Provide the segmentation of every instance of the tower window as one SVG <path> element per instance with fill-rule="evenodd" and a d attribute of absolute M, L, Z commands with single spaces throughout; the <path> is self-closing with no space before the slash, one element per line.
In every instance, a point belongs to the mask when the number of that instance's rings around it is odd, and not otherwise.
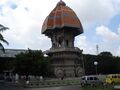
<path fill-rule="evenodd" d="M 68 40 L 66 40 L 66 46 L 68 46 Z"/>
<path fill-rule="evenodd" d="M 53 47 L 55 47 L 55 43 L 53 43 Z"/>
<path fill-rule="evenodd" d="M 61 40 L 59 40 L 59 47 L 61 47 Z"/>

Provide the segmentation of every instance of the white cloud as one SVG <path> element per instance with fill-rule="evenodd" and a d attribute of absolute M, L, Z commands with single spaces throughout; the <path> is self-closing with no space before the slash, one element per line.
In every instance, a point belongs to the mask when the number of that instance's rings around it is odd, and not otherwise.
<path fill-rule="evenodd" d="M 112 55 L 116 55 L 115 56 L 117 55 L 120 56 L 119 52 L 120 53 L 119 51 L 120 49 L 118 48 L 120 44 L 120 35 L 110 30 L 108 27 L 104 26 L 100 26 L 96 28 L 96 34 L 101 37 L 99 38 L 103 41 L 99 41 L 99 45 L 101 49 L 101 51 L 110 51 L 110 52 L 114 54 Z"/>
<path fill-rule="evenodd" d="M 117 50 L 116 52 L 115 50 L 115 55 L 118 56 L 120 56 L 120 45 Z"/>
<path fill-rule="evenodd" d="M 118 30 L 119 36 L 120 34 L 120 26 L 119 24 Z"/>
<path fill-rule="evenodd" d="M 83 36 L 77 36 L 75 39 L 75 46 L 78 47 L 83 50 L 83 53 L 88 54 L 88 53 L 95 54 L 95 50 L 94 46 L 96 46 L 88 41 L 86 36 L 82 35 Z"/>
<path fill-rule="evenodd" d="M 51 46 L 50 38 L 49 40 L 45 35 L 41 35 L 41 29 L 43 22 L 48 14 L 51 12 L 56 5 L 58 1 L 58 0 L 34 0 L 0 0 L 0 23 L 1 23 L 6 26 L 10 27 L 10 30 L 4 32 L 4 37 L 5 35 L 6 40 L 8 40 L 10 44 L 9 47 L 5 46 L 7 48 L 25 48 L 48 50 Z M 73 9 L 80 18 L 80 21 L 81 19 L 83 25 L 85 26 L 85 24 L 91 25 L 94 23 L 98 22 L 102 22 L 103 23 L 108 21 L 117 14 L 120 10 L 120 4 L 119 2 L 120 0 L 64 0 L 69 7 Z M 84 53 L 95 53 L 95 48 L 94 50 L 95 45 L 96 44 L 92 42 L 87 40 L 90 37 L 83 36 L 79 36 L 76 38 L 75 45 L 75 46 L 79 47 L 79 48 L 84 50 Z M 110 30 L 106 27 L 100 27 L 96 29 L 99 29 L 97 33 L 102 37 L 108 41 L 114 40 L 118 40 L 118 35 Z M 103 34 L 101 29 L 105 29 L 104 36 Z M 14 4 L 16 8 L 12 8 L 14 7 Z M 114 4 L 112 3 L 113 1 L 114 3 Z M 119 31 L 120 33 L 120 30 L 118 30 Z"/>
<path fill-rule="evenodd" d="M 103 23 L 108 21 L 113 17 L 119 12 L 120 12 L 120 4 L 119 2 L 118 4 L 119 0 L 78 0 L 80 1 L 76 0 L 72 1 L 72 0 L 69 2 L 71 7 L 76 11 L 77 15 L 79 15 L 79 16 L 82 21 L 84 25 L 84 23 L 87 24 L 85 23 L 92 25 L 93 23 L 100 22 L 98 23 L 102 22 Z M 114 5 L 113 3 L 114 1 Z"/>
<path fill-rule="evenodd" d="M 5 32 L 4 31 L 4 35 L 6 39 L 7 40 L 8 40 L 10 44 L 9 47 L 10 48 L 23 48 L 40 49 L 45 50 L 50 48 L 51 46 L 50 40 L 46 37 L 43 35 L 41 35 L 41 28 L 43 21 L 48 14 L 46 14 L 46 12 L 52 11 L 47 9 L 45 13 L 43 12 L 45 10 L 42 8 L 38 9 L 39 3 L 37 2 L 33 2 L 33 0 L 29 1 L 29 4 L 27 4 L 28 0 L 24 0 L 20 2 L 14 2 L 17 6 L 17 8 L 13 9 L 8 5 L 7 0 L 4 4 L 3 2 L 4 6 L 2 8 L 2 15 L 0 16 L 0 20 L 2 24 L 9 27 L 11 29 L 9 30 Z M 11 1 L 15 1 L 17 0 L 13 0 Z M 6 48 L 8 48 L 7 45 Z M 26 9 L 27 7 L 27 11 Z M 44 13 L 41 13 L 42 12 Z"/>
<path fill-rule="evenodd" d="M 109 41 L 109 43 L 117 40 L 120 40 L 120 36 L 116 34 L 116 33 L 111 31 L 108 27 L 102 26 L 100 26 L 96 28 L 96 34 L 102 37 L 104 39 L 102 40 L 108 43 Z"/>

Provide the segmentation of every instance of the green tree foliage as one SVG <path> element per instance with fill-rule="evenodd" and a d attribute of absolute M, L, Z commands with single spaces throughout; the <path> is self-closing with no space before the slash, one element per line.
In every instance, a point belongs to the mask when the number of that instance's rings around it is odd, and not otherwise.
<path fill-rule="evenodd" d="M 21 75 L 40 75 L 44 76 L 44 77 L 49 75 L 50 73 L 50 65 L 48 60 L 45 60 L 45 59 L 41 50 L 39 50 L 33 51 L 29 49 L 29 50 L 24 53 L 19 53 L 21 54 L 16 55 L 15 66 L 15 72 Z"/>
<path fill-rule="evenodd" d="M 6 41 L 1 33 L 2 32 L 10 28 L 4 26 L 0 24 L 0 49 L 4 52 L 5 52 L 4 45 L 3 47 L 2 42 L 8 44 L 6 45 L 10 44 Z"/>
<path fill-rule="evenodd" d="M 110 74 L 114 73 L 118 73 L 117 66 L 117 61 L 115 57 L 103 56 L 97 56 L 97 59 L 99 63 L 98 67 L 99 71 L 99 73 L 106 74 L 112 73 Z"/>
<path fill-rule="evenodd" d="M 94 61 L 97 59 L 95 59 L 96 57 L 94 55 L 86 54 L 87 55 L 83 55 L 84 65 L 85 70 L 85 74 L 91 74 L 95 73 Z"/>
<path fill-rule="evenodd" d="M 6 57 L 8 58 L 2 58 L 1 56 L 0 61 L 0 73 L 2 73 L 7 70 L 7 71 L 12 70 L 13 70 L 14 66 L 14 58 L 10 58 Z"/>
<path fill-rule="evenodd" d="M 113 55 L 109 52 L 105 53 L 107 52 L 101 52 L 103 53 L 99 53 L 101 54 L 96 56 L 97 55 L 91 55 L 89 54 L 83 55 L 84 64 L 85 68 L 85 73 L 88 74 L 95 74 L 95 67 L 94 62 L 97 61 L 98 63 L 97 67 L 98 73 L 99 74 L 104 74 L 115 73 L 119 73 L 120 71 L 120 57 L 111 56 Z"/>
<path fill-rule="evenodd" d="M 109 52 L 105 51 L 107 52 L 102 52 L 98 55 L 101 56 L 112 57 L 113 56 L 111 52 Z"/>

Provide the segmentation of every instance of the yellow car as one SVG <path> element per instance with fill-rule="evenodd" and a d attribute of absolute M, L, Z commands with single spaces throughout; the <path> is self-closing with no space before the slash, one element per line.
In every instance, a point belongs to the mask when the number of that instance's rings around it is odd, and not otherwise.
<path fill-rule="evenodd" d="M 120 83 L 120 74 L 110 74 L 106 76 L 106 83 L 109 84 L 116 84 Z"/>

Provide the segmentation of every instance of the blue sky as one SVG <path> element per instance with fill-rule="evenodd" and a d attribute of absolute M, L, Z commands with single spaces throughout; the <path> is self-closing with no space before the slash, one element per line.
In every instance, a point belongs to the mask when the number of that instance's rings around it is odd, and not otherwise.
<path fill-rule="evenodd" d="M 113 55 L 120 56 L 120 0 L 64 0 L 67 6 L 68 6 L 73 9 L 79 18 L 82 24 L 84 29 L 84 33 L 76 37 L 75 42 L 75 46 L 81 48 L 79 49 L 83 49 L 83 53 L 88 54 L 86 53 L 92 54 L 96 54 L 96 45 L 99 45 L 99 52 L 106 51 L 110 51 Z M 45 36 L 41 34 L 41 29 L 43 22 L 48 14 L 53 10 L 59 0 L 0 0 L 0 23 L 10 28 L 10 30 L 4 32 L 3 34 L 5 38 L 5 39 L 9 41 L 9 46 L 8 46 L 4 44 L 5 48 L 12 49 L 25 49 L 29 48 L 34 49 L 42 49 L 43 51 L 48 49 L 52 46 L 51 45 L 50 39 Z"/>

